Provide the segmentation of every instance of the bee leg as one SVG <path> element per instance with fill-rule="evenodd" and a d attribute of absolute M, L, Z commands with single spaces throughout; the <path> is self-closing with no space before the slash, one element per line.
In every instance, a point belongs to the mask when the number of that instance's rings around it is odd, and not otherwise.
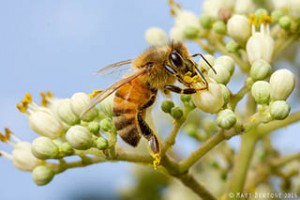
<path fill-rule="evenodd" d="M 193 88 L 181 88 L 177 86 L 173 85 L 166 85 L 164 88 L 170 91 L 181 94 L 193 94 L 197 92 L 197 90 Z"/>

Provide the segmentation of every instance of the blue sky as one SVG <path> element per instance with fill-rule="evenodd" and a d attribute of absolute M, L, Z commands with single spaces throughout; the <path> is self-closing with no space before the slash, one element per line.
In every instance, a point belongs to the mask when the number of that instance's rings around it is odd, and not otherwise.
<path fill-rule="evenodd" d="M 172 27 L 173 23 L 166 1 L 157 0 L 147 1 L 133 0 L 129 1 L 113 0 L 108 1 L 86 0 L 60 1 L 56 0 L 48 1 L 39 0 L 23 1 L 0 1 L 0 66 L 1 70 L 0 89 L 0 127 L 9 127 L 22 139 L 32 140 L 35 136 L 29 128 L 26 118 L 15 109 L 15 104 L 22 99 L 25 92 L 30 92 L 37 101 L 40 91 L 51 90 L 59 97 L 69 97 L 75 92 L 82 91 L 89 92 L 97 88 L 104 88 L 109 85 L 109 79 L 94 76 L 93 72 L 102 67 L 114 62 L 134 57 L 147 47 L 144 37 L 144 32 L 148 27 L 157 26 L 167 31 Z M 94 190 L 101 190 L 105 192 L 116 192 L 119 185 L 127 185 L 130 176 L 127 164 L 121 163 L 111 164 L 111 163 L 92 166 L 85 169 L 74 169 L 57 176 L 50 184 L 44 187 L 38 187 L 32 182 L 30 173 L 25 173 L 13 168 L 10 162 L 0 158 L 0 199 L 67 199 L 72 195 L 76 197 L 76 191 L 90 193 Z M 201 7 L 200 3 L 182 0 L 184 7 L 199 13 Z M 0 144 L 0 149 L 7 149 L 6 145 Z"/>

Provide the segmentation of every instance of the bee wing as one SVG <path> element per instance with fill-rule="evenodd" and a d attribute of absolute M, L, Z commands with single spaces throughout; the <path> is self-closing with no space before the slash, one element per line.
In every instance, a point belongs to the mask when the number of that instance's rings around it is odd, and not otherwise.
<path fill-rule="evenodd" d="M 121 61 L 113 64 L 111 64 L 97 71 L 96 70 L 96 74 L 100 74 L 108 70 L 112 69 L 125 65 L 130 64 L 132 61 L 132 59 L 128 59 L 128 60 Z"/>
<path fill-rule="evenodd" d="M 127 77 L 126 77 L 115 83 L 109 87 L 105 90 L 100 93 L 92 99 L 92 100 L 88 106 L 81 114 L 81 116 L 83 116 L 89 111 L 93 108 L 99 103 L 114 92 L 122 86 L 127 83 L 131 81 L 141 75 L 145 74 L 148 70 L 148 68 L 144 68 L 132 74 Z"/>

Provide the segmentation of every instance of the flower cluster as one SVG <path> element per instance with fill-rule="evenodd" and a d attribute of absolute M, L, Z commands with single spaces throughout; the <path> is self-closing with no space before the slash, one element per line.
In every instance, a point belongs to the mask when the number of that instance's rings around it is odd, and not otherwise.
<path fill-rule="evenodd" d="M 81 117 L 81 113 L 87 108 L 91 100 L 91 95 L 80 92 L 74 94 L 70 99 L 58 99 L 53 97 L 52 93 L 46 93 L 41 93 L 42 98 L 40 106 L 33 102 L 30 94 L 26 94 L 25 97 L 17 106 L 20 111 L 25 114 L 28 119 L 29 125 L 32 130 L 40 136 L 33 140 L 32 143 L 22 141 L 15 136 L 9 129 L 5 129 L 5 134 L 1 134 L 1 141 L 9 144 L 13 146 L 12 154 L 1 151 L 1 154 L 11 160 L 18 169 L 26 171 L 32 171 L 32 175 L 33 179 L 37 185 L 44 185 L 50 182 L 56 173 L 59 173 L 61 168 L 63 168 L 64 163 L 62 162 L 57 166 L 46 160 L 55 159 L 62 161 L 64 157 L 76 155 L 81 157 L 87 153 L 92 154 L 100 152 L 108 148 L 115 143 L 111 138 L 115 133 L 111 118 L 111 114 L 112 110 L 110 101 L 103 102 L 100 108 L 94 108 Z M 99 132 L 107 133 L 106 137 Z"/>

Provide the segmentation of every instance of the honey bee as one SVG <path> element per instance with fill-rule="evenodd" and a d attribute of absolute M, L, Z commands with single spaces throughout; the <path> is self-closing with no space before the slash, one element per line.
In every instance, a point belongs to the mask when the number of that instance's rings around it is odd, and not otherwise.
<path fill-rule="evenodd" d="M 197 65 L 192 59 L 192 57 L 201 56 L 209 66 L 213 69 L 207 60 L 200 54 L 190 55 L 186 46 L 180 42 L 170 42 L 167 46 L 151 47 L 145 51 L 135 59 L 131 59 L 112 64 L 98 71 L 98 74 L 110 69 L 114 69 L 127 64 L 131 64 L 135 72 L 115 83 L 94 97 L 88 107 L 82 114 L 83 115 L 108 96 L 115 92 L 113 102 L 113 122 L 116 128 L 118 134 L 125 142 L 134 147 L 138 146 L 141 136 L 147 139 L 150 148 L 153 154 L 159 155 L 160 151 L 160 145 L 156 136 L 145 120 L 145 112 L 155 101 L 159 89 L 165 93 L 173 92 L 183 94 L 192 94 L 208 88 L 208 84 L 203 74 L 199 69 Z M 190 80 L 196 77 L 203 82 L 204 87 L 200 88 L 195 88 Z M 186 88 L 181 88 L 177 86 L 173 85 L 177 79 Z"/>

